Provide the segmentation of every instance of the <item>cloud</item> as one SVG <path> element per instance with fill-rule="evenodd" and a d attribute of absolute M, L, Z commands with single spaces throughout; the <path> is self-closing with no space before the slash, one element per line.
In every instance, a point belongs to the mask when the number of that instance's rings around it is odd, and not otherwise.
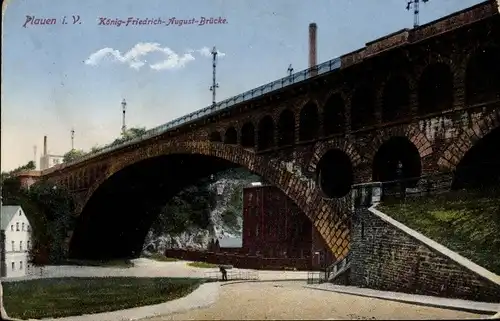
<path fill-rule="evenodd" d="M 107 47 L 99 50 L 91 54 L 85 62 L 85 64 L 93 66 L 98 66 L 100 62 L 106 59 L 116 62 L 126 64 L 131 68 L 138 70 L 146 65 L 147 61 L 143 58 L 150 53 L 161 53 L 166 57 L 162 60 L 154 63 L 150 63 L 149 67 L 154 70 L 170 70 L 185 67 L 187 63 L 195 60 L 194 54 L 198 54 L 203 57 L 211 57 L 211 51 L 208 47 L 204 47 L 198 50 L 193 50 L 191 49 L 182 54 L 177 53 L 168 47 L 163 47 L 158 43 L 139 43 L 127 52 L 123 54 L 118 50 Z M 225 53 L 218 51 L 218 57 L 224 57 Z"/>

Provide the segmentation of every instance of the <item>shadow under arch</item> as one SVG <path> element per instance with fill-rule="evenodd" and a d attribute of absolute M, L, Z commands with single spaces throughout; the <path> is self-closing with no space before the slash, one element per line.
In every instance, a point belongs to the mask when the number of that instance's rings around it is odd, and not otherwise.
<path fill-rule="evenodd" d="M 453 190 L 468 188 L 479 189 L 493 187 L 500 187 L 500 126 L 495 128 L 474 144 L 464 155 L 456 167 L 453 179 L 452 186 Z"/>
<path fill-rule="evenodd" d="M 412 143 L 408 137 L 404 136 L 393 136 L 383 143 L 376 152 L 372 164 L 372 180 L 376 182 L 390 182 L 404 179 L 406 187 L 414 187 L 418 182 L 422 172 L 422 166 L 421 157 L 418 148 Z"/>
<path fill-rule="evenodd" d="M 291 187 L 280 180 L 280 176 L 286 168 L 275 165 L 270 165 L 268 160 L 238 146 L 206 142 L 186 142 L 178 143 L 167 142 L 145 149 L 128 152 L 119 157 L 109 168 L 106 176 L 94 183 L 87 193 L 86 199 L 81 209 L 79 225 L 75 230 L 70 241 L 70 257 L 122 257 L 138 255 L 147 232 L 161 206 L 184 187 L 213 172 L 231 167 L 243 167 L 260 176 L 279 189 L 292 200 L 313 223 L 317 215 L 318 207 L 326 205 L 321 202 L 309 204 L 300 197 L 309 187 L 306 182 L 299 181 Z M 318 231 L 332 252 L 341 253 L 340 245 L 335 245 L 330 238 L 330 230 Z M 172 173 L 190 175 L 180 182 L 170 179 Z M 104 212 L 115 219 L 99 227 L 103 220 L 99 215 Z M 141 165 L 150 165 L 150 171 L 146 173 Z M 138 184 L 131 186 L 130 177 L 135 178 Z M 119 210 L 127 210 L 128 216 L 122 214 Z M 87 230 L 91 226 L 98 226 L 92 231 Z M 155 184 L 147 186 L 151 179 Z M 92 253 L 99 249 L 104 249 L 99 253 Z M 118 202 L 124 202 L 117 208 Z M 126 175 L 119 174 L 127 171 Z"/>

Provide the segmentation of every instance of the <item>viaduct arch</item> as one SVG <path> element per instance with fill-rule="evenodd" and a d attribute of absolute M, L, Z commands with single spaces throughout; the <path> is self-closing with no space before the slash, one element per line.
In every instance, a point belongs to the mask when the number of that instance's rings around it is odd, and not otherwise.
<path fill-rule="evenodd" d="M 169 196 L 173 196 L 183 188 L 214 172 L 237 166 L 241 166 L 259 175 L 284 192 L 305 214 L 319 232 L 332 252 L 337 257 L 342 257 L 349 252 L 349 234 L 348 217 L 349 201 L 347 197 L 336 199 L 323 199 L 313 181 L 298 174 L 292 174 L 285 164 L 255 154 L 238 146 L 207 142 L 190 142 L 178 143 L 166 142 L 140 150 L 134 150 L 114 160 L 104 176 L 92 184 L 87 193 L 82 207 L 78 225 L 73 234 L 70 243 L 70 256 L 90 257 L 90 252 L 98 246 L 108 246 L 108 250 L 102 250 L 106 257 L 130 255 L 140 250 L 145 236 L 154 218 L 155 211 L 167 201 Z M 165 181 L 146 192 L 141 190 L 145 185 L 134 190 L 133 185 L 127 190 L 123 187 L 136 179 L 146 183 L 150 179 L 159 179 L 168 177 L 170 173 L 164 173 L 164 177 L 157 172 L 162 169 L 176 172 L 180 169 L 195 173 L 187 178 L 181 185 L 179 181 Z M 113 205 L 117 206 L 118 202 L 123 202 L 126 210 L 135 216 L 129 217 L 121 217 Z M 112 215 L 116 221 L 107 223 L 108 231 L 95 226 L 102 222 L 102 215 Z M 111 233 L 116 239 L 111 241 L 112 237 L 105 237 L 104 233 Z M 149 209 L 149 213 L 144 213 L 145 206 Z M 115 195 L 123 191 L 125 195 Z M 118 230 L 124 230 L 129 233 L 122 233 Z M 106 207 L 106 202 L 113 203 Z M 119 187 L 113 196 L 111 190 L 115 191 Z"/>

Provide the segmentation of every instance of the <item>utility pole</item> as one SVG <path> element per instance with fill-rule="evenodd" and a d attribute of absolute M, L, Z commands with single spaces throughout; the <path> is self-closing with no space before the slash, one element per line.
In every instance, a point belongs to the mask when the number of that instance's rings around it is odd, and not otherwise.
<path fill-rule="evenodd" d="M 121 103 L 122 107 L 122 135 L 124 135 L 125 137 L 126 131 L 126 122 L 125 124 L 126 107 L 127 104 L 124 98 Z"/>
<path fill-rule="evenodd" d="M 293 70 L 292 65 L 293 64 L 290 64 L 287 70 L 290 77 L 291 76 L 292 76 L 294 68 Z"/>
<path fill-rule="evenodd" d="M 215 45 L 211 53 L 213 57 L 213 82 L 211 88 L 210 86 L 210 91 L 212 91 L 212 106 L 215 106 L 216 102 L 216 88 L 219 88 L 219 84 L 216 81 L 216 73 L 217 55 L 217 51 Z"/>
<path fill-rule="evenodd" d="M 413 6 L 414 16 L 414 28 L 415 28 L 419 26 L 419 1 L 421 0 L 409 0 L 407 3 L 406 9 L 409 11 Z M 430 0 L 422 0 L 423 3 L 426 3 Z"/>
<path fill-rule="evenodd" d="M 74 136 L 75 132 L 73 128 L 71 131 L 71 150 L 74 150 Z"/>

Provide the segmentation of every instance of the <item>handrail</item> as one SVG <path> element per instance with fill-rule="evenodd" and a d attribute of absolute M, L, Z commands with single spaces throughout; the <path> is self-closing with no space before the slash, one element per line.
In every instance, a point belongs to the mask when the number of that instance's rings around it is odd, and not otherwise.
<path fill-rule="evenodd" d="M 162 134 L 169 130 L 175 129 L 190 122 L 195 121 L 203 117 L 211 115 L 215 113 L 233 106 L 236 104 L 256 98 L 277 90 L 296 84 L 316 76 L 340 69 L 341 65 L 341 58 L 335 58 L 310 68 L 303 70 L 291 75 L 253 89 L 204 108 L 190 113 L 186 115 L 149 130 L 140 136 L 115 145 L 108 145 L 102 148 L 86 154 L 82 156 L 64 164 L 50 168 L 43 172 L 49 173 L 55 170 L 64 168 L 92 158 L 142 141 Z"/>
<path fill-rule="evenodd" d="M 332 271 L 333 273 L 332 279 L 333 278 L 336 277 L 337 272 L 341 271 L 344 267 L 348 266 L 351 260 L 351 252 L 349 252 L 345 257 L 336 261 L 325 269 L 325 281 L 329 281 L 331 278 Z M 344 265 L 339 269 L 337 268 L 340 264 Z"/>

